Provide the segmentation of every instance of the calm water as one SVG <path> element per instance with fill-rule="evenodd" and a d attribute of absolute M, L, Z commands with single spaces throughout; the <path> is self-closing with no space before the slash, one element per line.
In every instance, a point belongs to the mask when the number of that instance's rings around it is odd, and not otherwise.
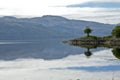
<path fill-rule="evenodd" d="M 112 49 L 104 48 L 99 48 L 90 50 L 91 54 L 83 54 L 88 50 L 78 47 L 72 46 L 65 44 L 62 43 L 63 40 L 67 40 L 65 39 L 51 39 L 47 40 L 43 39 L 41 40 L 27 41 L 17 41 L 19 40 L 13 41 L 0 41 L 0 80 L 80 80 L 112 80 L 113 77 L 114 79 L 115 80 L 119 80 L 120 78 L 120 61 L 112 52 L 111 53 Z"/>
<path fill-rule="evenodd" d="M 60 59 L 66 57 L 70 55 L 80 54 L 83 53 L 84 50 L 83 50 L 80 48 L 75 47 L 67 45 L 62 43 L 62 40 L 56 39 L 51 39 L 47 40 L 43 39 L 44 40 L 28 41 L 0 41 L 0 60 L 12 60 L 24 58 L 24 59 L 28 58 L 43 59 L 47 60 L 56 59 Z"/>

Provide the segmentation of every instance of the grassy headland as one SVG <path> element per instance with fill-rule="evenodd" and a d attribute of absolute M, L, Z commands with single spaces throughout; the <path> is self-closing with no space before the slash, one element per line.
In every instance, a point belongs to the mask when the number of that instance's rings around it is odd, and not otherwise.
<path fill-rule="evenodd" d="M 97 46 L 98 47 L 102 47 L 100 46 L 105 47 L 110 47 L 108 48 L 115 47 L 120 48 L 120 26 L 116 26 L 114 30 L 113 28 L 112 34 L 113 35 L 100 37 L 88 35 L 93 31 L 91 29 L 87 27 L 84 31 L 87 35 L 82 37 L 67 41 L 62 41 L 65 43 L 66 43 L 77 46 L 89 48 L 93 48 Z"/>

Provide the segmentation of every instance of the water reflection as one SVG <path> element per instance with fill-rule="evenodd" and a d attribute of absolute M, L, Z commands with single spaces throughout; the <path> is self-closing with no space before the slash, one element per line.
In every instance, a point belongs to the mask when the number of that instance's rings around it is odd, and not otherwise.
<path fill-rule="evenodd" d="M 88 58 L 92 55 L 92 51 L 91 53 L 90 48 L 87 48 L 87 51 L 84 52 L 85 56 Z"/>
<path fill-rule="evenodd" d="M 1 75 L 0 80 L 8 80 L 8 77 L 10 77 L 9 80 L 15 80 L 19 78 L 21 80 L 23 80 L 23 78 L 26 80 L 58 80 L 56 79 L 63 80 L 76 80 L 76 78 L 79 78 L 81 80 L 100 80 L 98 79 L 104 80 L 111 80 L 111 73 L 115 72 L 115 78 L 119 78 L 114 80 L 119 80 L 120 78 L 120 67 L 119 60 L 117 60 L 111 55 L 113 54 L 109 55 L 109 54 L 111 50 L 104 50 L 95 52 L 94 56 L 93 54 L 92 56 L 92 50 L 97 48 L 97 45 L 83 45 L 85 46 L 76 45 L 72 46 L 68 45 L 62 43 L 61 40 L 48 40 L 46 41 L 34 42 L 30 43 L 18 44 L 1 44 L 0 47 L 0 77 Z M 118 47 L 114 47 L 113 51 L 116 56 L 116 53 L 118 57 L 119 50 L 120 51 Z M 82 47 L 82 51 L 83 50 L 85 51 L 81 52 L 80 53 L 81 49 L 79 47 Z M 44 59 L 55 59 L 53 60 L 42 60 Z M 26 59 L 29 57 L 33 58 L 35 59 Z M 10 61 L 2 61 L 4 60 L 12 60 Z M 85 53 L 85 55 L 83 54 L 79 54 L 81 53 Z M 24 59 L 20 59 L 18 58 L 26 58 Z M 106 76 L 107 73 L 110 76 Z M 15 59 L 19 59 L 19 60 L 13 60 Z M 77 47 L 73 47 L 75 46 L 79 46 Z M 83 49 L 84 48 L 86 48 L 87 49 Z M 113 59 L 112 60 L 112 61 L 109 60 Z M 86 54 L 86 58 L 85 56 Z M 87 74 L 87 78 L 86 76 Z"/>
<path fill-rule="evenodd" d="M 90 58 L 92 55 L 93 48 L 95 52 L 96 51 L 100 50 L 102 50 L 96 47 L 105 47 L 105 45 L 101 46 L 103 45 L 93 45 L 89 44 L 85 45 L 81 45 L 74 43 L 76 44 L 70 44 L 76 46 L 77 46 L 79 47 L 75 47 L 67 45 L 62 43 L 63 40 L 55 39 L 49 39 L 51 40 L 47 40 L 33 41 L 1 41 L 0 48 L 0 60 L 12 60 L 24 58 L 26 59 L 27 58 L 44 59 L 44 60 L 61 59 L 71 55 L 75 55 L 84 53 L 87 58 Z M 120 49 L 117 45 L 117 48 L 115 45 L 113 52 L 116 58 L 120 58 L 118 57 L 120 52 L 119 52 L 120 50 L 117 50 Z M 117 49 L 115 49 L 116 47 Z M 116 50 L 118 51 L 115 51 Z M 116 53 L 117 52 L 119 53 Z"/>
<path fill-rule="evenodd" d="M 34 40 L 28 41 L 13 41 L 15 40 L 11 41 L 7 40 L 8 41 L 0 41 L 0 60 L 9 60 L 22 59 L 20 58 L 25 59 L 29 58 L 40 59 L 48 60 L 57 59 L 61 59 L 70 55 L 74 55 L 83 53 L 83 50 L 75 47 L 72 47 L 68 45 L 62 43 L 63 40 L 59 39 L 42 39 L 40 40 L 36 41 L 38 40 L 32 41 Z"/>
<path fill-rule="evenodd" d="M 113 48 L 112 52 L 115 57 L 119 59 L 120 59 L 120 48 Z"/>
<path fill-rule="evenodd" d="M 92 51 L 91 53 L 90 49 L 94 49 L 102 47 L 107 48 L 113 49 L 112 50 L 112 52 L 114 56 L 118 59 L 120 59 L 120 45 L 118 43 L 118 45 L 113 43 L 112 41 L 112 44 L 107 45 L 105 44 L 96 44 L 84 43 L 80 44 L 79 42 L 72 40 L 74 41 L 68 42 L 67 41 L 68 44 L 82 48 L 85 48 L 86 50 L 84 53 L 87 58 L 90 58 L 88 57 L 92 56 Z M 114 45 L 113 46 L 113 44 L 114 44 Z"/>

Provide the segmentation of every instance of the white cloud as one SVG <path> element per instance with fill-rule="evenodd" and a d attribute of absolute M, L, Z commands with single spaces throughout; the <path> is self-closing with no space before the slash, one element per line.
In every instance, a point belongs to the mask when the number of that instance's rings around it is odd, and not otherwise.
<path fill-rule="evenodd" d="M 120 23 L 119 18 L 120 20 L 120 13 L 119 15 L 120 11 L 120 8 L 108 8 L 110 9 L 106 8 L 74 8 L 72 9 L 77 9 L 75 10 L 77 11 L 72 14 L 62 15 L 68 18 L 73 19 L 83 20 L 92 21 L 104 23 L 115 24 Z"/>
<path fill-rule="evenodd" d="M 77 1 L 71 0 L 56 0 L 58 1 L 54 0 L 50 1 L 52 0 L 0 0 L 0 8 L 2 8 L 2 10 L 0 10 L 0 15 L 19 15 L 34 16 L 38 16 L 50 14 L 51 15 L 56 15 L 63 14 L 64 11 L 66 15 L 66 12 L 70 9 L 66 9 L 64 6 L 64 8 L 56 7 L 58 8 L 54 7 L 51 6 L 59 6 L 71 4 L 82 2 L 81 0 L 75 0 Z"/>
<path fill-rule="evenodd" d="M 106 23 L 120 23 L 119 20 L 119 12 L 120 12 L 120 9 L 113 10 L 112 8 L 107 9 L 93 8 L 75 8 L 59 7 L 54 7 L 57 6 L 64 6 L 72 4 L 80 4 L 91 1 L 94 2 L 94 1 L 99 2 L 120 2 L 120 0 L 0 0 L 0 15 L 3 16 L 10 16 L 8 15 L 12 16 L 27 17 L 33 17 L 45 15 L 58 15 L 67 17 L 67 18 L 87 20 L 99 22 Z M 105 16 L 106 15 L 118 15 L 118 17 L 116 17 L 110 18 L 112 17 L 100 18 L 100 19 L 97 17 L 101 16 Z M 95 18 L 93 18 L 93 16 L 98 16 Z M 119 10 L 119 11 L 117 11 L 117 10 Z"/>
<path fill-rule="evenodd" d="M 82 3 L 90 0 L 0 0 L 0 7 L 9 8 L 37 8 L 37 9 L 41 7 L 55 6 L 60 5 L 66 5 L 71 4 Z"/>

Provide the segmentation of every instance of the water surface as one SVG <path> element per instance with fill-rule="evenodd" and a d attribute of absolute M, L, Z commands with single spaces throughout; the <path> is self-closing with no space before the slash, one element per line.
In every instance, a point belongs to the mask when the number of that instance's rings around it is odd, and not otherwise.
<path fill-rule="evenodd" d="M 9 40 L 5 41 L 0 41 L 0 80 L 80 80 L 112 80 L 113 77 L 114 79 L 115 80 L 119 80 L 120 78 L 120 60 L 113 55 L 112 50 L 113 49 L 103 48 L 92 49 L 90 50 L 92 54 L 93 55 L 87 56 L 84 53 L 88 50 L 78 47 L 72 46 L 65 44 L 62 43 L 63 40 L 66 40 L 64 39 L 50 39 L 48 40 L 42 39 L 40 40 L 35 40 L 17 41 L 19 40 L 13 41 Z"/>

